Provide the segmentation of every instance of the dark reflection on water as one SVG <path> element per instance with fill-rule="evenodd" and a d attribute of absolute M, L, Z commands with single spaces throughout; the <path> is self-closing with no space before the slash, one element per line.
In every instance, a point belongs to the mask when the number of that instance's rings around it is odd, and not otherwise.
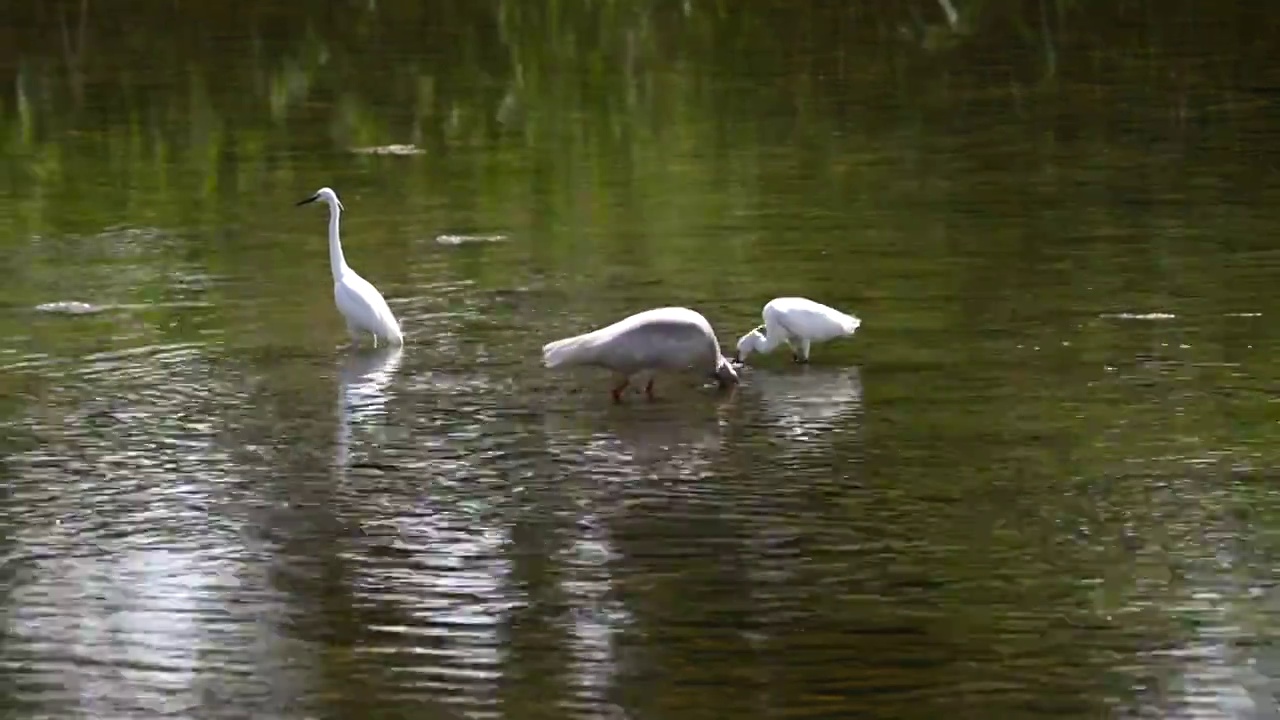
<path fill-rule="evenodd" d="M 876 415 L 874 374 L 851 366 L 755 367 L 733 395 L 676 385 L 664 401 L 624 404 L 529 373 L 518 343 L 484 366 L 447 361 L 453 332 L 475 318 L 460 312 L 433 320 L 439 346 L 266 353 L 183 344 L 92 354 L 61 366 L 62 381 L 26 427 L 40 445 L 9 455 L 3 504 L 7 583 L 3 656 L 13 705 L 55 714 L 149 715 L 193 709 L 304 718 L 324 707 L 379 714 L 426 708 L 459 716 L 526 716 L 543 703 L 571 716 L 750 714 L 933 716 L 959 703 L 1034 716 L 1091 714 L 1181 653 L 1141 639 L 1156 610 L 1142 603 L 1113 612 L 1080 581 L 1089 554 L 1109 551 L 1086 540 L 1071 548 L 1070 504 L 1037 509 L 1008 485 L 959 460 L 942 486 L 911 477 L 912 454 L 887 458 L 903 441 L 868 448 L 867 419 Z M 1185 693 L 1246 681 L 1207 639 L 1184 681 Z M 1163 581 L 1139 596 L 1167 596 Z M 1214 597 L 1198 590 L 1189 601 L 1203 605 Z M 980 374 L 950 382 L 980 387 Z"/>
<path fill-rule="evenodd" d="M 513 397 L 510 378 L 493 382 L 482 369 L 429 369 L 428 349 L 361 349 L 236 361 L 188 343 L 86 355 L 72 365 L 44 417 L 29 420 L 41 446 L 10 456 L 5 512 L 10 577 L 5 658 L 19 704 L 99 715 L 175 712 L 202 705 L 301 718 L 296 698 L 316 698 L 328 672 L 380 694 L 384 702 L 435 700 L 463 713 L 498 712 L 554 688 L 564 712 L 594 716 L 627 699 L 619 680 L 668 661 L 645 657 L 681 627 L 706 627 L 718 654 L 752 641 L 751 598 L 794 571 L 797 528 L 786 527 L 788 487 L 772 495 L 724 484 L 728 434 L 749 414 L 788 443 L 805 443 L 803 433 L 842 433 L 857 424 L 837 421 L 859 401 L 856 372 L 813 369 L 792 377 L 763 370 L 736 396 L 674 386 L 668 400 L 620 407 L 573 393 Z M 647 598 L 669 592 L 673 581 L 711 605 L 682 619 L 655 616 Z M 327 375 L 337 400 L 331 413 L 314 393 Z M 828 398 L 814 385 L 821 377 L 832 381 Z M 745 594 L 734 587 L 748 582 L 761 587 Z"/>

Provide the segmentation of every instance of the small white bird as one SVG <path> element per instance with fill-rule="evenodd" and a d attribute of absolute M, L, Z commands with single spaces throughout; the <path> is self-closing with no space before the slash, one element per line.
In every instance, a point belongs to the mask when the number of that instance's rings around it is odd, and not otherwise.
<path fill-rule="evenodd" d="M 818 343 L 841 337 L 853 335 L 861 324 L 861 319 L 808 299 L 797 297 L 780 297 L 769 301 L 764 307 L 762 313 L 763 324 L 744 335 L 738 342 L 736 360 L 742 363 L 753 352 L 768 353 L 784 342 L 792 348 L 794 361 L 800 363 L 808 362 L 811 343 Z"/>
<path fill-rule="evenodd" d="M 358 343 L 360 335 L 365 332 L 373 334 L 375 348 L 380 338 L 394 345 L 403 345 L 403 336 L 398 323 L 383 297 L 374 286 L 356 273 L 345 261 L 339 235 L 340 214 L 344 207 L 334 191 L 327 187 L 323 187 L 310 197 L 298 202 L 298 207 L 318 200 L 328 204 L 330 211 L 329 236 L 329 250 L 332 274 L 334 282 L 334 297 L 337 308 L 344 318 L 353 344 Z"/>
<path fill-rule="evenodd" d="M 618 382 L 611 390 L 614 402 L 621 402 L 621 395 L 633 376 L 644 371 L 651 372 L 645 391 L 650 400 L 654 399 L 653 390 L 654 376 L 659 371 L 695 371 L 711 376 L 723 388 L 739 383 L 737 373 L 722 354 L 714 331 L 704 316 L 690 309 L 679 307 L 666 307 L 640 312 L 606 327 L 580 335 L 551 342 L 543 346 L 543 364 L 549 368 L 578 365 L 602 367 L 613 371 Z"/>

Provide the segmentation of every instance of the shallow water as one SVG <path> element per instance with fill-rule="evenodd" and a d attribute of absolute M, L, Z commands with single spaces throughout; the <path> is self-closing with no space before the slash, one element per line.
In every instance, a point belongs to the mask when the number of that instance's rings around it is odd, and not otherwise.
<path fill-rule="evenodd" d="M 69 1 L 14 11 L 0 67 L 13 78 L 0 117 L 12 161 L 0 190 L 0 233 L 11 273 L 0 294 L 0 713 L 5 717 L 654 717 L 1113 717 L 1276 718 L 1276 435 L 1276 211 L 1265 5 L 1199 10 L 1067 2 L 1048 12 L 960 7 L 962 23 L 948 31 L 937 8 L 721 12 L 707 5 L 571 3 L 549 11 L 511 3 L 334 5 L 323 12 L 267 3 L 250 13 L 140 5 L 127 16 Z M 855 339 L 815 347 L 811 366 L 795 367 L 783 351 L 753 363 L 736 392 L 720 393 L 693 378 L 660 378 L 658 401 L 610 402 L 605 375 L 540 369 L 539 346 L 653 305 L 688 304 L 710 318 L 726 347 L 757 322 L 765 300 L 802 293 L 865 319 Z M 405 348 L 352 349 L 332 304 L 321 209 L 291 205 L 324 184 L 340 192 L 347 260 L 386 294 L 409 339 Z"/>

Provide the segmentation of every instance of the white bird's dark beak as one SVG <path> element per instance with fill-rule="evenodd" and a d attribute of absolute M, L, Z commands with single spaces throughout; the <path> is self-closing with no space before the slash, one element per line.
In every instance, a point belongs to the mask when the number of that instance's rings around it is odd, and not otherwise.
<path fill-rule="evenodd" d="M 299 206 L 303 205 L 308 204 L 317 200 L 319 196 L 318 195 L 313 195 L 296 203 L 295 206 Z"/>

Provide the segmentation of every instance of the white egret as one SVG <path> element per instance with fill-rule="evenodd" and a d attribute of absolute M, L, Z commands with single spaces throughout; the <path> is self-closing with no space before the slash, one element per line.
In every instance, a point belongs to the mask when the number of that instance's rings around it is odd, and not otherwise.
<path fill-rule="evenodd" d="M 713 377 L 722 388 L 737 384 L 737 373 L 722 354 L 715 333 L 704 316 L 690 309 L 678 307 L 665 307 L 640 312 L 606 327 L 580 335 L 551 342 L 543 346 L 543 364 L 549 368 L 578 365 L 602 367 L 613 371 L 618 382 L 611 390 L 614 401 L 621 402 L 621 394 L 636 374 L 646 371 L 651 373 L 644 392 L 653 400 L 654 375 L 659 371 L 696 371 Z"/>
<path fill-rule="evenodd" d="M 809 299 L 798 297 L 780 297 L 769 301 L 764 307 L 762 313 L 763 325 L 758 326 L 743 336 L 738 342 L 736 359 L 741 363 L 753 352 L 768 353 L 784 342 L 791 347 L 795 363 L 808 363 L 811 344 L 823 342 L 836 338 L 853 335 L 862 323 L 860 319 Z"/>
<path fill-rule="evenodd" d="M 394 345 L 403 345 L 403 336 L 398 323 L 383 297 L 374 286 L 356 273 L 345 261 L 339 235 L 340 214 L 344 207 L 334 191 L 327 187 L 323 187 L 310 197 L 298 202 L 299 206 L 319 200 L 327 204 L 330 210 L 329 237 L 329 250 L 332 274 L 334 282 L 334 297 L 337 308 L 344 318 L 353 343 L 357 343 L 361 334 L 366 332 L 372 334 L 376 348 L 380 338 Z"/>

